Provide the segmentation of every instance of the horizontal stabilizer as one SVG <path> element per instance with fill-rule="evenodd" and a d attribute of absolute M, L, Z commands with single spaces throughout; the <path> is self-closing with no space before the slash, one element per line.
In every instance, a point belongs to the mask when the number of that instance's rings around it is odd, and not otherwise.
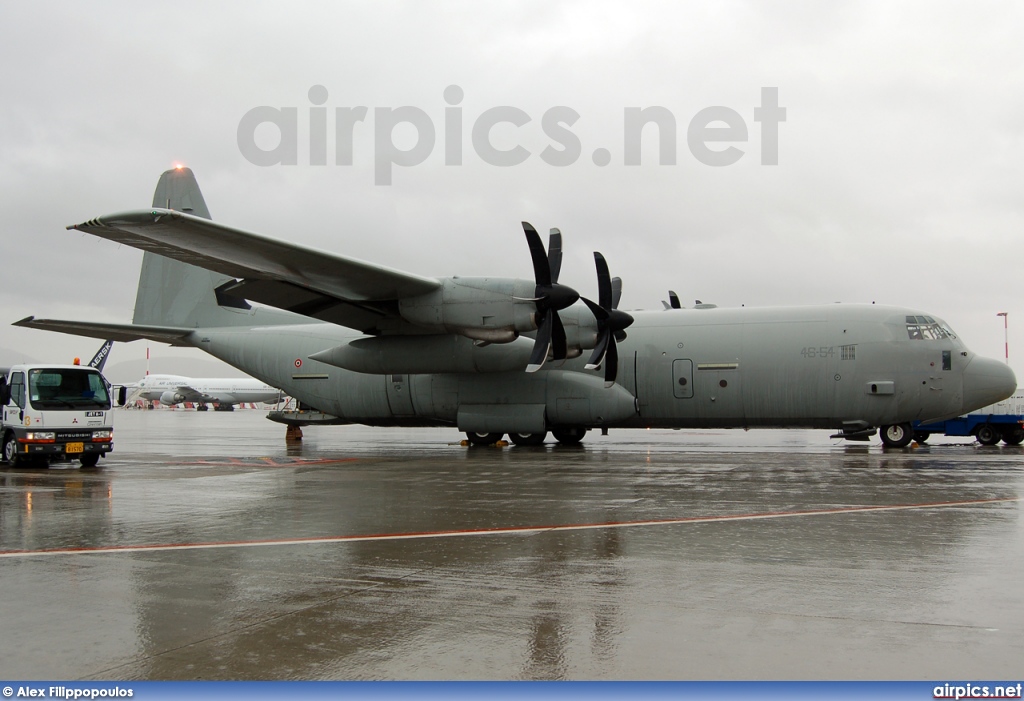
<path fill-rule="evenodd" d="M 74 335 L 124 342 L 146 339 L 178 346 L 191 345 L 183 341 L 196 329 L 189 328 L 145 325 L 86 322 L 65 320 L 39 319 L 30 316 L 11 324 L 15 326 L 53 331 Z"/>

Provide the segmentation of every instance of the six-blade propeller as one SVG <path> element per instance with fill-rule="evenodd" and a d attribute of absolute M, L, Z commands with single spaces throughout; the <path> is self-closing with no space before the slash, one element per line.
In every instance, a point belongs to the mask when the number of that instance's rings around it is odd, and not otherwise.
<path fill-rule="evenodd" d="M 538 232 L 528 222 L 522 222 L 532 258 L 536 285 L 534 300 L 536 304 L 538 329 L 535 343 L 526 371 L 533 372 L 539 370 L 550 354 L 555 361 L 567 358 L 566 334 L 558 312 L 574 304 L 580 297 L 579 293 L 567 286 L 558 284 L 557 280 L 560 271 L 562 254 L 560 231 L 551 229 L 548 249 L 546 253 Z"/>
<path fill-rule="evenodd" d="M 532 225 L 523 221 L 523 227 L 531 253 L 536 286 L 533 300 L 536 304 L 538 329 L 534 346 L 526 371 L 535 372 L 541 368 L 549 356 L 556 361 L 567 358 L 567 342 L 565 330 L 558 312 L 567 308 L 582 297 L 573 289 L 558 283 L 562 257 L 562 239 L 558 229 L 551 229 L 548 248 L 546 252 L 539 235 Z M 597 323 L 597 340 L 586 369 L 593 370 L 605 365 L 605 383 L 614 383 L 617 375 L 618 358 L 616 344 L 626 338 L 625 329 L 633 323 L 634 317 L 617 309 L 621 294 L 621 278 L 610 278 L 607 262 L 600 253 L 594 252 L 598 282 L 598 302 L 581 298 L 594 315 Z"/>
<path fill-rule="evenodd" d="M 582 298 L 596 318 L 598 331 L 597 341 L 586 369 L 597 369 L 603 364 L 605 368 L 605 383 L 614 383 L 617 375 L 618 357 L 616 343 L 626 339 L 625 329 L 633 323 L 634 319 L 630 314 L 616 309 L 621 295 L 621 278 L 610 278 L 607 262 L 599 252 L 594 253 L 597 272 L 599 296 L 597 304 L 587 298 Z"/>

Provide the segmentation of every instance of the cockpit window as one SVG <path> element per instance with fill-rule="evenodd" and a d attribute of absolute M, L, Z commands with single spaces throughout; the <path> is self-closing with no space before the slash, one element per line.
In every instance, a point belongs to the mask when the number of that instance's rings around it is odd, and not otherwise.
<path fill-rule="evenodd" d="M 914 316 L 908 315 L 906 318 L 906 324 L 909 338 L 912 340 L 942 340 L 956 338 L 954 334 L 944 323 L 936 321 L 934 318 L 927 316 Z"/>

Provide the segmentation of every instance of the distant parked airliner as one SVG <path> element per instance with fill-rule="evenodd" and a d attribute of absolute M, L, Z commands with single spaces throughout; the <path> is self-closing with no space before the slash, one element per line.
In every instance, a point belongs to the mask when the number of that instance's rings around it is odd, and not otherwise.
<path fill-rule="evenodd" d="M 208 403 L 217 404 L 221 410 L 232 410 L 234 405 L 242 403 L 276 402 L 284 395 L 281 391 L 256 379 L 248 378 L 193 378 L 175 375 L 151 374 L 138 381 L 135 386 L 139 391 L 138 396 L 145 399 L 158 401 L 163 404 L 174 405 L 186 402 L 196 403 L 200 410 L 205 410 Z"/>

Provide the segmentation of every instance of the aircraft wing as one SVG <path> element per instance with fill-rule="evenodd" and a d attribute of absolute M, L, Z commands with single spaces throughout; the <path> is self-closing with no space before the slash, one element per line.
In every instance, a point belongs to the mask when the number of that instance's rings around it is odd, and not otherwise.
<path fill-rule="evenodd" d="M 60 332 L 75 335 L 122 342 L 128 342 L 143 339 L 147 339 L 175 346 L 187 346 L 185 339 L 196 329 L 181 327 L 85 322 L 67 320 L 37 319 L 32 315 L 11 324 L 16 326 Z"/>
<path fill-rule="evenodd" d="M 191 402 L 207 402 L 220 401 L 217 397 L 205 394 L 188 385 L 180 385 L 174 388 L 174 392 L 183 397 L 182 401 Z"/>
<path fill-rule="evenodd" d="M 207 219 L 168 209 L 153 208 L 109 215 L 68 227 L 220 273 L 249 281 L 263 281 L 262 288 L 271 288 L 270 296 L 274 295 L 272 283 L 285 283 L 350 304 L 392 302 L 400 298 L 423 294 L 441 287 L 438 280 L 413 274 L 228 227 Z M 278 293 L 287 296 L 284 288 Z"/>

